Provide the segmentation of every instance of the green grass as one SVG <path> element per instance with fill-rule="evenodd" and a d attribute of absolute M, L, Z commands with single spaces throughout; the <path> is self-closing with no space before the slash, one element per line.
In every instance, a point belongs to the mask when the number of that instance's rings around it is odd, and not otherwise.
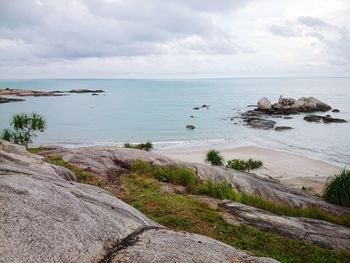
<path fill-rule="evenodd" d="M 225 181 L 216 182 L 210 179 L 203 181 L 199 181 L 193 171 L 187 168 L 165 167 L 155 167 L 141 160 L 137 160 L 132 163 L 132 171 L 141 175 L 147 175 L 148 177 L 152 177 L 162 182 L 166 182 L 185 186 L 188 193 L 203 195 L 207 195 L 222 200 L 227 199 L 265 210 L 279 215 L 299 217 L 305 217 L 322 220 L 345 226 L 350 227 L 350 216 L 336 216 L 323 211 L 317 207 L 303 208 L 296 208 L 290 205 L 276 202 L 276 201 L 269 200 L 258 195 L 250 194 L 236 191 L 230 184 Z"/>
<path fill-rule="evenodd" d="M 251 158 L 247 160 L 235 159 L 227 161 L 227 167 L 233 169 L 240 171 L 246 171 L 250 172 L 252 170 L 259 168 L 263 166 L 263 162 L 259 160 L 255 160 Z"/>
<path fill-rule="evenodd" d="M 149 151 L 153 149 L 153 144 L 149 141 L 145 142 L 147 143 L 134 144 L 126 143 L 124 144 L 124 148 L 130 148 L 142 150 Z"/>
<path fill-rule="evenodd" d="M 210 149 L 206 154 L 205 162 L 209 163 L 214 166 L 222 166 L 224 163 L 224 159 L 219 152 L 213 149 Z"/>
<path fill-rule="evenodd" d="M 350 262 L 350 254 L 346 252 L 339 252 L 321 248 L 313 244 L 285 237 L 269 232 L 264 232 L 252 227 L 246 225 L 234 226 L 229 224 L 224 221 L 219 211 L 214 210 L 188 196 L 170 193 L 164 193 L 160 192 L 160 184 L 154 177 L 147 175 L 142 175 L 137 172 L 122 176 L 122 180 L 127 189 L 127 195 L 124 200 L 153 220 L 173 230 L 184 231 L 204 235 L 215 239 L 237 248 L 249 251 L 258 256 L 272 257 L 283 262 L 301 262 L 305 263 L 312 262 L 322 263 L 329 262 Z"/>
<path fill-rule="evenodd" d="M 70 170 L 75 174 L 77 180 L 78 181 L 76 182 L 89 184 L 97 186 L 101 188 L 105 188 L 107 182 L 93 173 L 87 172 L 74 165 L 71 164 L 63 160 L 62 157 L 55 155 L 52 156 L 48 156 L 47 159 L 51 164 L 62 166 Z"/>
<path fill-rule="evenodd" d="M 323 197 L 326 201 L 330 203 L 347 207 L 350 207 L 350 169 L 343 169 L 340 173 L 335 175 L 335 176 L 329 178 L 326 184 L 325 188 L 323 192 Z"/>
<path fill-rule="evenodd" d="M 39 146 L 41 147 L 27 148 L 27 151 L 33 154 L 40 154 L 40 153 L 45 151 L 48 149 L 44 147 Z"/>

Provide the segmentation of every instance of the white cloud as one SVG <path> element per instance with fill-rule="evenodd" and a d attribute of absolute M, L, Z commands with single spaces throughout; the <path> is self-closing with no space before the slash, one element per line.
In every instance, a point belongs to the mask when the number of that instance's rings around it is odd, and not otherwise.
<path fill-rule="evenodd" d="M 350 2 L 345 0 L 328 0 L 320 2 L 313 0 L 300 1 L 246 0 L 224 0 L 220 1 L 202 0 L 176 0 L 172 1 L 154 0 L 143 1 L 133 0 L 0 0 L 0 78 L 17 76 L 32 77 L 115 77 L 126 75 L 218 74 L 232 76 L 321 75 L 325 73 L 346 75 L 350 66 L 349 34 L 350 26 Z"/>

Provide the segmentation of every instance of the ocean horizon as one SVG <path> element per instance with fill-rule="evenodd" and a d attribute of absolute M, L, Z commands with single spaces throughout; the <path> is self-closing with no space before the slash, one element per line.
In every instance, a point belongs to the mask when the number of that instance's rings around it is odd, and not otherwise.
<path fill-rule="evenodd" d="M 350 141 L 348 135 L 350 131 L 350 123 L 309 123 L 303 120 L 304 114 L 292 115 L 293 119 L 272 118 L 279 125 L 291 126 L 295 129 L 282 132 L 249 128 L 239 119 L 240 113 L 252 109 L 249 105 L 256 104 L 261 97 L 267 97 L 273 102 L 277 102 L 280 95 L 297 99 L 306 96 L 312 96 L 340 110 L 339 113 L 320 113 L 320 115 L 330 114 L 334 117 L 350 120 L 350 78 L 291 78 L 227 78 L 155 79 L 40 79 L 0 80 L 0 89 L 13 88 L 48 91 L 59 90 L 65 91 L 73 89 L 101 89 L 106 92 L 94 97 L 89 94 L 72 94 L 68 96 L 50 97 L 26 97 L 24 102 L 0 104 L 0 129 L 8 127 L 11 116 L 19 112 L 36 112 L 44 115 L 48 125 L 47 130 L 36 138 L 34 145 L 60 145 L 70 147 L 98 145 L 121 145 L 126 142 L 135 143 L 149 140 L 153 142 L 156 148 L 171 148 L 204 145 L 221 145 L 239 146 L 252 145 L 289 151 L 342 165 L 350 164 Z M 186 125 L 195 125 L 195 130 L 186 129 Z M 207 104 L 209 108 L 192 109 Z"/>

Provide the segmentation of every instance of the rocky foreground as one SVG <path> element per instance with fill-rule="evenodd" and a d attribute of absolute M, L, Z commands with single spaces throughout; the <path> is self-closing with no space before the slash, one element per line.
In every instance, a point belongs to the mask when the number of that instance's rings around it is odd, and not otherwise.
<path fill-rule="evenodd" d="M 68 169 L 48 163 L 40 156 L 28 153 L 24 148 L 0 141 L 0 248 L 1 262 L 277 262 L 271 259 L 254 257 L 244 252 L 207 237 L 189 233 L 172 231 L 152 221 L 135 209 L 100 188 L 75 182 L 75 175 Z M 140 159 L 157 166 L 185 166 L 193 169 L 200 179 L 212 178 L 219 181 L 226 180 L 237 190 L 260 195 L 266 198 L 297 207 L 319 207 L 323 210 L 336 215 L 350 215 L 350 210 L 329 204 L 307 192 L 288 188 L 273 181 L 256 177 L 252 174 L 237 172 L 229 169 L 201 164 L 190 164 L 143 151 L 113 147 L 91 147 L 78 149 L 54 148 L 45 151 L 44 155 L 59 155 L 67 162 L 108 179 L 116 178 L 129 170 L 133 161 Z M 303 240 L 307 240 L 325 247 L 350 250 L 350 230 L 345 227 L 317 220 L 278 216 L 261 210 L 233 202 L 220 202 L 219 206 L 223 208 L 234 220 L 266 230 L 280 233 Z"/>

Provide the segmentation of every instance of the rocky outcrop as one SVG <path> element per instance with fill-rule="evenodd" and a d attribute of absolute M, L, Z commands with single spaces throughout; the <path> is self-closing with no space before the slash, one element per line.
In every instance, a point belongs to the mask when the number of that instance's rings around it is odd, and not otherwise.
<path fill-rule="evenodd" d="M 0 149 L 0 261 L 17 263 L 24 262 L 119 262 L 193 262 L 234 262 L 233 259 L 239 262 L 278 262 L 271 259 L 253 257 L 244 252 L 212 239 L 187 233 L 178 233 L 167 229 L 151 220 L 135 209 L 101 189 L 90 185 L 80 184 L 66 178 L 69 171 L 45 162 L 43 158 L 26 152 L 24 148 L 1 142 Z M 105 167 L 114 163 L 114 167 L 119 166 L 117 160 L 110 160 L 106 163 L 100 163 L 103 152 L 98 152 L 93 166 Z M 157 156 L 149 155 L 148 160 L 157 163 L 167 163 L 169 160 L 158 160 Z M 119 153 L 119 161 L 128 158 L 125 153 Z M 132 157 L 140 157 L 137 152 L 144 152 L 135 150 Z M 116 150 L 104 152 L 111 154 Z M 61 148 L 62 153 L 67 151 Z M 88 160 L 80 158 L 81 161 Z"/>
<path fill-rule="evenodd" d="M 270 114 L 293 114 L 301 112 L 310 112 L 308 113 L 320 111 L 324 112 L 331 110 L 331 107 L 327 104 L 313 97 L 303 97 L 296 100 L 292 98 L 283 98 L 281 94 L 278 102 L 271 105 L 270 101 L 264 97 L 258 101 L 257 110 Z"/>
<path fill-rule="evenodd" d="M 249 173 L 240 172 L 224 167 L 211 166 L 204 164 L 192 164 L 171 159 L 167 157 L 148 152 L 132 149 L 113 147 L 88 147 L 86 148 L 69 149 L 63 148 L 53 148 L 42 154 L 52 154 L 61 156 L 66 161 L 76 165 L 88 171 L 92 171 L 101 175 L 107 177 L 108 172 L 122 173 L 131 168 L 131 163 L 135 160 L 141 159 L 155 166 L 187 167 L 193 169 L 200 180 L 212 179 L 215 181 L 226 181 L 239 191 L 259 195 L 265 198 L 276 202 L 290 205 L 296 207 L 318 207 L 323 210 L 338 215 L 350 215 L 350 209 L 337 206 L 327 203 L 317 196 L 302 190 L 287 187 L 275 181 L 259 177 Z"/>
<path fill-rule="evenodd" d="M 270 110 L 271 108 L 271 102 L 265 97 L 261 98 L 257 103 L 257 106 L 259 110 L 265 111 L 266 110 Z"/>
<path fill-rule="evenodd" d="M 273 129 L 276 122 L 271 120 L 261 118 L 257 117 L 249 117 L 243 120 L 249 127 L 261 129 Z"/>
<path fill-rule="evenodd" d="M 106 92 L 102 90 L 98 90 L 82 89 L 75 89 L 67 91 L 67 93 L 92 93 L 97 95 L 97 93 L 102 93 Z"/>
<path fill-rule="evenodd" d="M 187 127 L 185 128 L 190 129 L 195 129 L 195 126 L 190 124 L 185 126 Z"/>
<path fill-rule="evenodd" d="M 310 241 L 320 246 L 328 248 L 345 250 L 350 251 L 350 229 L 342 226 L 318 220 L 306 218 L 296 217 L 279 216 L 269 212 L 242 204 L 230 201 L 219 202 L 219 206 L 229 213 L 229 219 L 241 223 L 256 227 L 265 231 L 269 231 L 276 232 L 283 235 L 300 240 Z"/>
<path fill-rule="evenodd" d="M 1 97 L 0 98 L 0 103 L 4 103 L 15 102 L 24 101 L 24 99 L 15 98 Z"/>
<path fill-rule="evenodd" d="M 36 97 L 41 96 L 61 96 L 68 95 L 61 91 L 42 91 L 28 90 L 16 89 L 12 89 L 6 88 L 8 89 L 0 89 L 0 96 L 5 96 L 3 95 L 10 96 L 17 96 L 21 97 L 34 96 Z"/>
<path fill-rule="evenodd" d="M 312 122 L 320 122 L 321 120 L 325 123 L 346 123 L 347 121 L 343 119 L 335 118 L 334 118 L 329 115 L 321 116 L 312 114 L 308 114 L 303 118 L 305 121 Z"/>

